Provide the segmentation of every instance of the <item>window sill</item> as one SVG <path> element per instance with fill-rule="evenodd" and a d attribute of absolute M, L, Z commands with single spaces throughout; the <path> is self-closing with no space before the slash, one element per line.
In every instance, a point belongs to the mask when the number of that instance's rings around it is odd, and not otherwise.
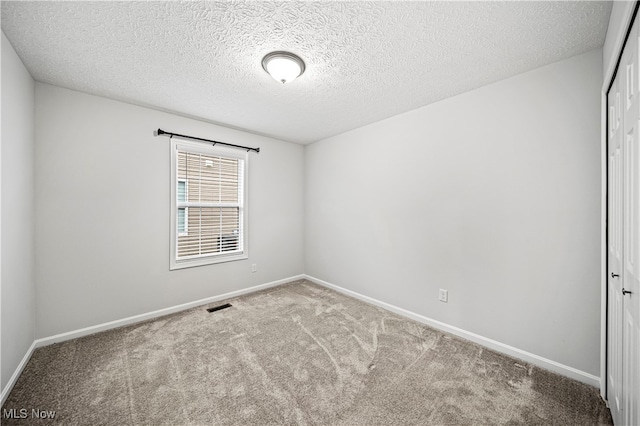
<path fill-rule="evenodd" d="M 199 258 L 193 259 L 179 260 L 171 259 L 170 270 L 176 270 L 194 267 L 203 266 L 221 263 L 230 262 L 248 259 L 248 254 L 246 253 L 242 253 L 225 256 L 224 255 L 218 256 Z"/>

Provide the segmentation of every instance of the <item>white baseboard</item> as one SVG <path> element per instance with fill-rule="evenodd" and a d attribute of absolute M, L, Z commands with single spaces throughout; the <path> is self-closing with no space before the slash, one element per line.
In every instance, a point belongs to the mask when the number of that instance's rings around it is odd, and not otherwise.
<path fill-rule="evenodd" d="M 300 275 L 291 277 L 223 294 L 202 299 L 146 313 L 125 318 L 56 335 L 35 340 L 36 348 L 81 337 L 103 331 L 163 316 L 188 309 L 198 306 L 251 293 L 296 280 L 303 279 L 305 275 Z"/>
<path fill-rule="evenodd" d="M 5 387 L 2 391 L 0 405 L 2 406 L 36 348 L 77 338 L 115 328 L 159 317 L 217 301 L 232 298 L 301 279 L 306 279 L 315 283 L 377 306 L 440 330 L 463 338 L 491 349 L 514 357 L 554 372 L 590 385 L 600 388 L 600 378 L 596 376 L 502 343 L 421 315 L 412 312 L 335 285 L 308 275 L 303 274 L 215 296 L 109 322 L 35 340 L 31 345 Z"/>
<path fill-rule="evenodd" d="M 33 353 L 36 347 L 36 341 L 34 341 L 29 348 L 18 365 L 16 369 L 11 377 L 7 383 L 0 396 L 0 407 L 4 405 L 6 399 L 10 393 L 21 374 L 27 364 Z"/>
<path fill-rule="evenodd" d="M 305 278 L 304 274 L 295 276 L 259 285 L 235 291 L 174 306 L 109 322 L 34 340 L 30 347 L 2 392 L 0 406 L 2 406 L 33 353 L 36 348 L 77 338 L 119 327 L 132 324 L 178 312 L 202 305 L 262 290 L 282 284 L 298 280 Z"/>
<path fill-rule="evenodd" d="M 437 329 L 460 337 L 501 353 L 514 357 L 529 363 L 548 370 L 595 387 L 600 388 L 601 381 L 599 377 L 557 362 L 473 333 L 398 307 L 338 286 L 311 276 L 305 274 L 304 276 L 307 280 L 350 296 L 368 303 L 377 306 Z"/>

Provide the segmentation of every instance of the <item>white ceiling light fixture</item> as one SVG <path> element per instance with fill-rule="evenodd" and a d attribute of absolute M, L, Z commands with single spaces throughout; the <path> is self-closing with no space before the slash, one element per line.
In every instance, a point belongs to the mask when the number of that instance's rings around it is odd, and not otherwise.
<path fill-rule="evenodd" d="M 283 84 L 291 82 L 304 73 L 305 69 L 305 64 L 303 60 L 293 53 L 282 51 L 277 51 L 267 54 L 262 61 L 262 65 L 265 71 L 269 74 L 277 81 Z"/>

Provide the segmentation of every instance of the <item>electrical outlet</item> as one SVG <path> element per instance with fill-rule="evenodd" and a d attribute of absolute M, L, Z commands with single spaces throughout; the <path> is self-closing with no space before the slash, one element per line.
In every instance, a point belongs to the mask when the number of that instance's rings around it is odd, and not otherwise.
<path fill-rule="evenodd" d="M 446 303 L 448 302 L 448 291 L 444 289 L 440 289 L 439 292 L 439 301 Z"/>
<path fill-rule="evenodd" d="M 257 264 L 252 264 L 251 267 L 251 272 L 253 273 L 257 272 Z"/>

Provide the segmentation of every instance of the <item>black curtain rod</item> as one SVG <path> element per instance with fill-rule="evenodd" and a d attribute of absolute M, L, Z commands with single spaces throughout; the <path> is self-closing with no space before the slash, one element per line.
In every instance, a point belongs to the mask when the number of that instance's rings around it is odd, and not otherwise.
<path fill-rule="evenodd" d="M 179 134 L 165 131 L 159 128 L 156 132 L 155 136 L 166 135 L 173 136 L 190 139 L 199 141 L 212 143 L 214 145 L 220 145 L 227 146 L 240 149 L 244 149 L 248 151 L 254 151 L 259 154 L 261 148 L 255 148 L 238 145 L 201 138 Z"/>

